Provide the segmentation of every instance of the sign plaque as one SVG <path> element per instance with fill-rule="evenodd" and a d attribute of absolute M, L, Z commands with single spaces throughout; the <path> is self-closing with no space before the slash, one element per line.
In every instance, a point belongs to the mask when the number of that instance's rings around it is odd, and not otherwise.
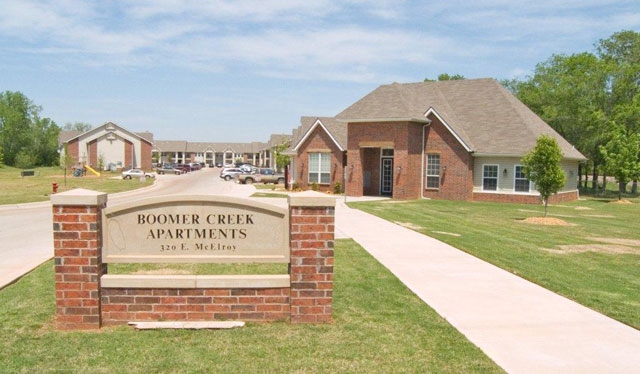
<path fill-rule="evenodd" d="M 103 262 L 110 263 L 145 262 L 165 263 L 208 262 L 224 263 L 239 262 L 289 262 L 289 217 L 286 209 L 246 199 L 199 195 L 192 196 L 169 196 L 146 199 L 130 205 L 103 209 Z"/>

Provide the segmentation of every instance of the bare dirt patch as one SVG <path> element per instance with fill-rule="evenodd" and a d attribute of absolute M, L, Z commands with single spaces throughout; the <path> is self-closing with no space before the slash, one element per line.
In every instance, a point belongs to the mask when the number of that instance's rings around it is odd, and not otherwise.
<path fill-rule="evenodd" d="M 424 228 L 421 226 L 416 225 L 410 222 L 404 222 L 394 221 L 394 223 L 403 227 L 408 228 L 414 230 L 419 230 Z"/>
<path fill-rule="evenodd" d="M 594 252 L 612 254 L 640 254 L 640 248 L 631 247 L 622 245 L 608 244 L 584 244 L 580 245 L 563 245 L 559 246 L 559 249 L 543 249 L 543 250 L 551 253 L 562 254 L 581 253 L 588 252 Z"/>
<path fill-rule="evenodd" d="M 605 243 L 613 244 L 617 244 L 629 246 L 640 247 L 640 240 L 630 239 L 611 238 L 597 237 L 589 237 L 586 239 Z"/>
<path fill-rule="evenodd" d="M 612 254 L 636 254 L 640 255 L 640 240 L 628 239 L 593 237 L 588 237 L 587 239 L 607 244 L 592 243 L 594 244 L 566 245 L 558 246 L 558 249 L 542 249 L 550 253 L 563 254 L 593 252 Z"/>
<path fill-rule="evenodd" d="M 585 211 L 588 210 L 593 210 L 592 208 L 588 207 L 576 207 L 575 210 Z"/>
<path fill-rule="evenodd" d="M 633 204 L 633 202 L 629 200 L 623 199 L 619 200 L 616 200 L 611 202 L 611 203 L 616 204 Z"/>
<path fill-rule="evenodd" d="M 561 219 L 553 217 L 530 217 L 523 220 L 521 221 L 523 222 L 531 224 L 541 225 L 556 226 L 573 226 L 573 224 L 571 224 Z"/>

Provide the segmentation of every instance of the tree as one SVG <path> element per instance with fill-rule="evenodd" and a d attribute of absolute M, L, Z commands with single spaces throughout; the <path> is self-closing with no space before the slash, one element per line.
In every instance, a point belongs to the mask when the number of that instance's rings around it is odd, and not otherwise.
<path fill-rule="evenodd" d="M 68 131 L 78 131 L 83 133 L 88 131 L 92 129 L 93 126 L 91 124 L 82 122 L 76 122 L 72 123 L 68 122 L 64 125 L 63 130 Z"/>
<path fill-rule="evenodd" d="M 26 96 L 19 92 L 6 91 L 0 94 L 0 141 L 4 154 L 4 163 L 9 166 L 15 166 L 20 154 L 21 164 L 25 164 L 26 156 L 33 160 L 34 166 L 47 165 L 54 165 L 57 161 L 57 139 L 60 129 L 50 118 L 41 118 L 39 114 L 42 108 L 33 104 Z"/>
<path fill-rule="evenodd" d="M 463 75 L 457 74 L 450 75 L 447 73 L 443 73 L 439 75 L 438 74 L 437 80 L 440 81 L 458 80 L 462 80 L 466 79 Z M 425 78 L 423 82 L 432 82 L 436 80 L 434 80 L 429 78 Z"/>
<path fill-rule="evenodd" d="M 609 104 L 612 120 L 626 127 L 628 133 L 640 133 L 640 33 L 628 30 L 615 33 L 606 39 L 600 40 L 596 46 L 599 55 L 606 65 L 609 77 L 610 100 Z M 638 176 L 633 178 L 632 192 L 637 193 Z"/>
<path fill-rule="evenodd" d="M 615 177 L 619 185 L 618 194 L 618 199 L 620 200 L 624 191 L 625 193 L 626 186 L 631 180 L 636 179 L 640 176 L 640 134 L 636 132 L 630 132 L 623 126 L 614 124 L 614 128 L 611 134 L 611 138 L 607 144 L 599 148 L 605 161 L 605 168 L 608 174 Z"/>
<path fill-rule="evenodd" d="M 608 119 L 605 110 L 605 106 L 607 99 L 607 76 L 604 66 L 595 54 L 587 53 L 581 53 L 569 56 L 561 55 L 554 55 L 546 61 L 536 66 L 534 75 L 527 80 L 522 82 L 514 81 L 506 82 L 506 86 L 524 103 L 589 159 L 592 164 L 594 187 L 598 177 L 598 168 L 602 161 L 598 147 L 604 143 L 602 127 L 605 127 Z"/>
<path fill-rule="evenodd" d="M 286 166 L 290 164 L 290 156 L 284 153 L 289 147 L 289 141 L 284 141 L 283 143 L 279 145 L 274 148 L 274 153 L 276 161 L 276 164 L 277 170 L 281 170 Z"/>
<path fill-rule="evenodd" d="M 562 158 L 562 152 L 555 139 L 551 136 L 543 135 L 537 139 L 536 146 L 529 152 L 523 156 L 522 163 L 526 177 L 535 184 L 544 205 L 544 215 L 546 218 L 547 212 L 548 198 L 553 194 L 557 193 L 565 184 L 565 175 L 560 165 Z"/>

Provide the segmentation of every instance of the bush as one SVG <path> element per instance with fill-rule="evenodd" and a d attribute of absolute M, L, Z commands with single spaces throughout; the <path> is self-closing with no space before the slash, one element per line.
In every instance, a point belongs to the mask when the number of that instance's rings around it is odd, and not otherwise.
<path fill-rule="evenodd" d="M 35 156 L 26 151 L 20 151 L 16 157 L 16 167 L 22 169 L 26 169 L 31 168 L 35 166 Z"/>
<path fill-rule="evenodd" d="M 334 184 L 333 191 L 336 194 L 341 194 L 343 192 L 342 187 L 342 186 L 341 182 L 337 182 Z"/>
<path fill-rule="evenodd" d="M 317 182 L 314 182 L 310 184 L 310 186 L 313 191 L 317 191 L 319 190 L 319 186 L 318 186 Z"/>

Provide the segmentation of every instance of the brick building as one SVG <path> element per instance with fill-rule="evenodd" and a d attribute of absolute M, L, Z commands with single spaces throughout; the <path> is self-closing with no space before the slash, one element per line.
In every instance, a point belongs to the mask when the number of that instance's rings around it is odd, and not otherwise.
<path fill-rule="evenodd" d="M 125 129 L 110 121 L 100 126 L 85 132 L 73 131 L 62 131 L 59 136 L 59 141 L 61 158 L 65 157 L 65 147 L 76 166 L 86 165 L 98 170 L 140 168 L 148 171 L 152 169 L 152 162 L 151 151 L 153 147 L 153 136 L 150 132 L 135 133 Z"/>
<path fill-rule="evenodd" d="M 382 85 L 331 119 L 322 118 L 306 130 L 298 128 L 304 135 L 296 139 L 294 130 L 293 150 L 300 163 L 309 158 L 310 150 L 331 155 L 331 163 L 337 162 L 339 149 L 347 150 L 342 164 L 334 166 L 336 170 L 345 170 L 346 193 L 350 196 L 388 196 L 399 199 L 433 198 L 438 199 L 535 203 L 539 201 L 539 195 L 534 186 L 524 175 L 521 163 L 522 156 L 534 147 L 539 136 L 548 135 L 556 138 L 564 156 L 562 167 L 567 178 L 564 188 L 553 197 L 554 201 L 574 200 L 578 197 L 577 182 L 578 164 L 585 160 L 584 156 L 496 81 L 492 78 Z M 296 181 L 303 185 L 312 179 L 311 173 L 296 165 Z M 342 143 L 335 140 L 344 136 Z"/>

